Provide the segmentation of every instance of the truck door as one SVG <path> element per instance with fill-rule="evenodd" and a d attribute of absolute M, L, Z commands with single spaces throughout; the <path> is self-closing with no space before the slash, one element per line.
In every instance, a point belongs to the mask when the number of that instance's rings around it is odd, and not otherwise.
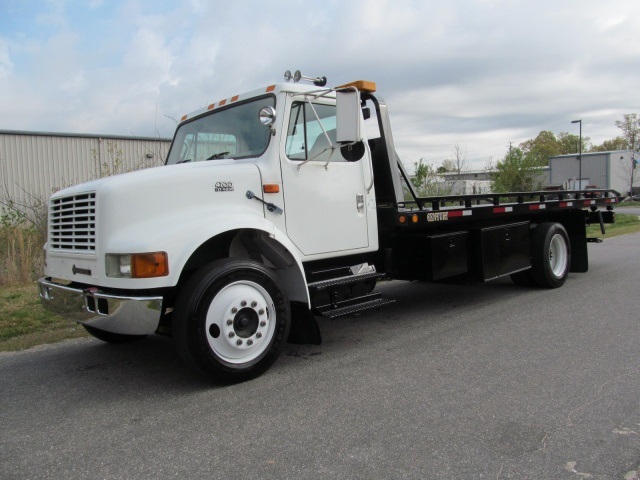
<path fill-rule="evenodd" d="M 285 207 L 284 206 L 287 235 L 306 256 L 333 252 L 357 250 L 369 247 L 367 220 L 367 195 L 364 176 L 368 153 L 358 161 L 347 161 L 342 155 L 339 148 L 330 148 L 335 145 L 336 105 L 314 101 L 313 106 L 302 99 L 290 102 L 286 139 L 280 150 Z M 370 172 L 367 162 L 366 171 Z"/>

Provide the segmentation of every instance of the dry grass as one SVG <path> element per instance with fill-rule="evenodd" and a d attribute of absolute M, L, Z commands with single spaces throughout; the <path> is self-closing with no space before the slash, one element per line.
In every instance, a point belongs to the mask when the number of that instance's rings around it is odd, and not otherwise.
<path fill-rule="evenodd" d="M 43 269 L 44 256 L 42 248 L 45 240 L 35 230 L 21 226 L 3 225 L 0 229 L 0 285 L 6 285 L 25 284 L 37 278 L 41 273 Z"/>
<path fill-rule="evenodd" d="M 53 343 L 66 339 L 87 336 L 85 330 L 80 326 L 46 311 L 39 301 L 37 286 L 33 281 L 25 285 L 4 286 L 0 287 L 0 351 L 10 351 L 24 349 L 46 343 Z"/>

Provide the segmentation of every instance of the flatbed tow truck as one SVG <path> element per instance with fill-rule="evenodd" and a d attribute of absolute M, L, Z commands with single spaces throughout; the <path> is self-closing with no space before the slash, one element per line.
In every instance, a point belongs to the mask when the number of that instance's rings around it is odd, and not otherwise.
<path fill-rule="evenodd" d="M 335 318 L 392 303 L 375 290 L 377 281 L 390 279 L 455 283 L 483 282 L 509 275 L 516 284 L 547 288 L 561 288 L 570 272 L 588 271 L 586 224 L 596 222 L 602 225 L 615 222 L 613 207 L 621 198 L 614 190 L 584 191 L 522 192 L 421 198 L 416 194 L 395 150 L 387 107 L 371 81 L 359 81 L 327 89 L 325 77 L 310 78 L 287 72 L 288 81 L 224 99 L 181 118 L 165 166 L 87 182 L 55 193 L 50 200 L 45 276 L 39 280 L 40 297 L 47 308 L 83 325 L 93 336 L 110 343 L 129 342 L 154 333 L 171 335 L 182 360 L 217 382 L 238 382 L 263 374 L 277 359 L 286 341 L 319 344 L 322 340 L 315 316 Z"/>

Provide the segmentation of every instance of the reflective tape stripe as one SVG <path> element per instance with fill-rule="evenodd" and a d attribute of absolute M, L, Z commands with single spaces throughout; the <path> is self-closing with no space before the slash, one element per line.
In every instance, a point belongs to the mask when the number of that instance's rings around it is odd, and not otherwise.
<path fill-rule="evenodd" d="M 456 217 L 469 216 L 473 215 L 471 210 L 458 210 L 456 211 L 449 211 L 448 214 L 449 217 Z"/>

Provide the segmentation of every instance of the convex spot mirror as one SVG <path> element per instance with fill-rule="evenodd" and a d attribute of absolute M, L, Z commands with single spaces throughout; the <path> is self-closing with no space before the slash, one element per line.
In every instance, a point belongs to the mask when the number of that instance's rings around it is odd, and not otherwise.
<path fill-rule="evenodd" d="M 274 108 L 270 106 L 262 108 L 259 112 L 259 119 L 263 126 L 270 126 L 274 124 L 276 117 L 276 112 Z"/>

